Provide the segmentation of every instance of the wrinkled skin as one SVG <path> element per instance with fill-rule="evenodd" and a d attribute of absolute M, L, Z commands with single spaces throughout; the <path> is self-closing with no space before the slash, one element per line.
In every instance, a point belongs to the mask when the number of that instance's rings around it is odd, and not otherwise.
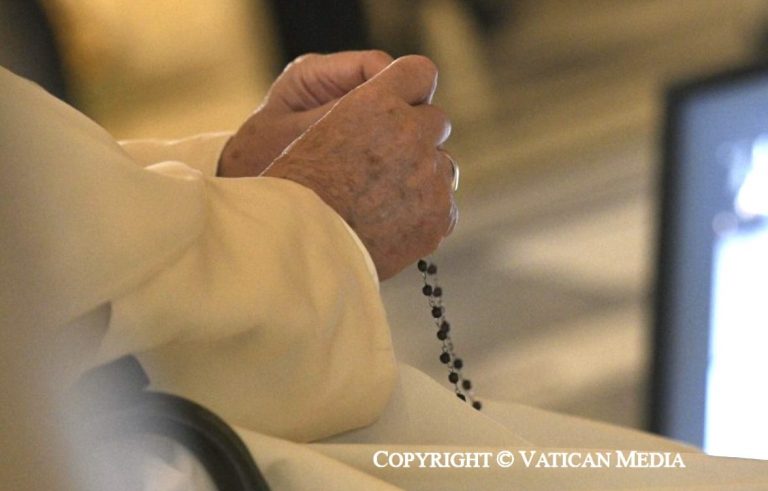
<path fill-rule="evenodd" d="M 343 96 L 372 77 L 393 61 L 387 53 L 373 50 L 336 53 L 329 55 L 309 54 L 301 56 L 287 66 L 271 87 L 263 102 L 242 126 L 228 143 L 222 153 L 218 174 L 223 177 L 244 177 L 260 175 L 287 146 L 328 111 Z"/>
<path fill-rule="evenodd" d="M 330 72 L 324 72 L 325 78 L 308 76 L 311 58 L 298 61 L 297 66 L 307 62 L 303 80 L 288 68 L 275 83 L 265 103 L 240 130 L 223 154 L 221 175 L 261 175 L 288 179 L 310 188 L 342 217 L 356 232 L 369 252 L 382 280 L 391 277 L 420 257 L 431 253 L 452 230 L 458 217 L 451 186 L 452 172 L 450 161 L 440 147 L 450 134 L 450 123 L 443 112 L 431 104 L 437 78 L 437 69 L 431 61 L 422 56 L 406 56 L 390 63 L 380 52 L 357 52 L 374 54 L 372 59 L 360 54 L 346 66 L 357 64 L 357 68 L 345 70 L 346 75 L 329 84 Z M 250 152 L 258 144 L 247 137 L 259 131 L 266 131 L 261 137 L 271 144 Z M 273 132 L 284 139 L 269 135 L 267 115 L 272 117 Z M 292 143 L 283 151 L 277 147 L 292 136 Z M 238 152 L 238 159 L 232 159 L 232 152 Z"/>

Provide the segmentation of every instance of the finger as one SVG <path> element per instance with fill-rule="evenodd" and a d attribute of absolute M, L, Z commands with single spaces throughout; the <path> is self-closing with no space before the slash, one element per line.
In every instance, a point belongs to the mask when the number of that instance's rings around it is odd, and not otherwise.
<path fill-rule="evenodd" d="M 436 65 L 428 58 L 418 55 L 411 55 L 398 58 L 364 84 L 372 90 L 379 90 L 392 93 L 409 104 L 414 105 L 431 102 L 436 88 L 438 71 Z"/>
<path fill-rule="evenodd" d="M 450 136 L 452 129 L 451 123 L 446 113 L 438 107 L 428 104 L 422 104 L 414 108 L 418 118 L 421 123 L 424 133 L 436 146 L 442 145 Z"/>
<path fill-rule="evenodd" d="M 353 89 L 370 79 L 391 63 L 393 59 L 386 52 L 375 50 L 366 51 L 349 51 L 326 55 L 314 54 L 303 55 L 287 66 L 276 82 L 272 92 L 294 110 L 308 110 L 344 96 Z"/>
<path fill-rule="evenodd" d="M 365 51 L 350 51 L 324 55 L 320 62 L 323 66 L 318 66 L 318 75 L 326 75 L 334 80 L 335 84 L 344 91 L 336 97 L 341 96 L 370 79 L 381 71 L 395 60 L 384 51 L 376 50 L 367 50 Z"/>
<path fill-rule="evenodd" d="M 432 202 L 436 204 L 436 208 L 439 218 L 435 224 L 438 242 L 435 246 L 436 248 L 441 241 L 452 233 L 456 225 L 458 218 L 458 209 L 452 184 L 454 174 L 452 165 L 453 159 L 448 153 L 443 150 L 438 150 L 437 153 L 436 171 L 437 175 L 432 178 L 440 181 L 433 184 L 433 189 L 434 195 Z"/>
<path fill-rule="evenodd" d="M 452 197 L 451 203 L 450 220 L 449 224 L 448 229 L 445 235 L 446 237 L 452 234 L 455 229 L 457 223 L 459 219 L 459 212 L 458 207 L 454 199 Z"/>

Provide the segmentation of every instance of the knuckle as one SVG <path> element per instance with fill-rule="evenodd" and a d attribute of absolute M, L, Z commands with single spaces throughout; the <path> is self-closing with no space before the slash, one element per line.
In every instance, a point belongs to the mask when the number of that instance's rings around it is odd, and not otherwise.
<path fill-rule="evenodd" d="M 439 107 L 435 106 L 430 106 L 432 111 L 434 115 L 433 117 L 436 126 L 437 126 L 445 132 L 449 134 L 452 127 L 451 121 L 446 111 Z"/>
<path fill-rule="evenodd" d="M 438 71 L 437 67 L 433 61 L 426 57 L 421 55 L 411 55 L 403 58 L 401 63 L 398 68 L 399 75 L 410 84 L 409 99 L 414 102 L 418 99 L 422 102 L 431 102 L 437 83 L 438 75 Z M 417 94 L 422 97 L 417 98 Z"/>
<path fill-rule="evenodd" d="M 405 60 L 415 68 L 424 73 L 433 77 L 437 76 L 438 70 L 437 65 L 429 58 L 425 56 L 421 55 L 409 55 L 403 58 Z"/>
<path fill-rule="evenodd" d="M 346 96 L 342 100 L 348 99 L 350 104 L 355 104 L 361 107 L 372 109 L 384 107 L 387 107 L 393 104 L 392 97 L 388 92 L 377 86 L 373 85 L 361 85 Z"/>
<path fill-rule="evenodd" d="M 395 95 L 385 90 L 380 90 L 371 86 L 365 86 L 353 91 L 341 100 L 337 111 L 341 110 L 356 114 L 362 117 L 374 118 L 377 122 L 378 131 L 393 131 L 397 132 L 400 127 L 407 126 L 413 130 L 419 129 L 415 123 L 409 115 L 409 107 Z"/>
<path fill-rule="evenodd" d="M 387 65 L 393 61 L 393 57 L 386 52 L 382 50 L 378 50 L 374 49 L 375 50 L 370 50 L 366 51 L 366 56 L 370 58 L 374 62 L 382 64 L 383 65 Z"/>
<path fill-rule="evenodd" d="M 320 53 L 310 52 L 301 55 L 295 58 L 288 66 L 295 66 L 296 64 L 315 61 L 323 56 Z"/>
<path fill-rule="evenodd" d="M 435 105 L 431 105 L 427 107 L 429 107 L 434 116 L 434 119 L 441 122 L 448 122 L 449 118 L 447 112 L 440 107 Z"/>

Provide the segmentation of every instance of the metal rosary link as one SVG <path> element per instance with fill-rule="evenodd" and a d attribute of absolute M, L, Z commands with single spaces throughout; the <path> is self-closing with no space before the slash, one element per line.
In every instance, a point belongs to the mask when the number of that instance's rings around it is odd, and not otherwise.
<path fill-rule="evenodd" d="M 471 381 L 462 375 L 463 360 L 455 354 L 450 332 L 451 327 L 445 315 L 445 308 L 442 304 L 443 291 L 438 282 L 436 264 L 423 260 L 418 260 L 417 267 L 422 274 L 424 285 L 421 292 L 428 298 L 428 302 L 431 309 L 431 314 L 437 328 L 437 337 L 442 343 L 442 351 L 439 358 L 441 362 L 447 366 L 449 370 L 448 380 L 454 385 L 456 396 L 470 405 L 479 411 L 482 407 L 481 402 L 475 398 Z"/>

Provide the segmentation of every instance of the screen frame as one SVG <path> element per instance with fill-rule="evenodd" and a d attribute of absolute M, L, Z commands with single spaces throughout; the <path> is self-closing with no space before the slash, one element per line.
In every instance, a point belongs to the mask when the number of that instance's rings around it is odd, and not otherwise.
<path fill-rule="evenodd" d="M 755 79 L 768 77 L 768 62 L 759 62 L 751 65 L 734 68 L 703 78 L 687 81 L 673 85 L 666 91 L 661 151 L 661 166 L 658 173 L 659 204 L 657 209 L 656 266 L 652 306 L 653 311 L 648 430 L 702 447 L 704 443 L 707 373 L 710 343 L 710 330 L 693 336 L 680 320 L 683 315 L 701 319 L 709 319 L 711 311 L 712 254 L 706 262 L 697 256 L 688 265 L 700 268 L 699 274 L 706 278 L 706 285 L 690 285 L 691 281 L 680 273 L 680 265 L 689 259 L 681 254 L 682 243 L 681 236 L 685 218 L 680 210 L 684 207 L 686 178 L 681 152 L 683 137 L 684 112 L 692 101 L 708 92 L 719 90 Z M 681 312 L 681 306 L 691 302 L 684 296 L 690 294 L 690 288 L 698 289 L 699 306 L 692 311 Z M 706 243 L 710 252 L 714 245 L 713 237 Z"/>

